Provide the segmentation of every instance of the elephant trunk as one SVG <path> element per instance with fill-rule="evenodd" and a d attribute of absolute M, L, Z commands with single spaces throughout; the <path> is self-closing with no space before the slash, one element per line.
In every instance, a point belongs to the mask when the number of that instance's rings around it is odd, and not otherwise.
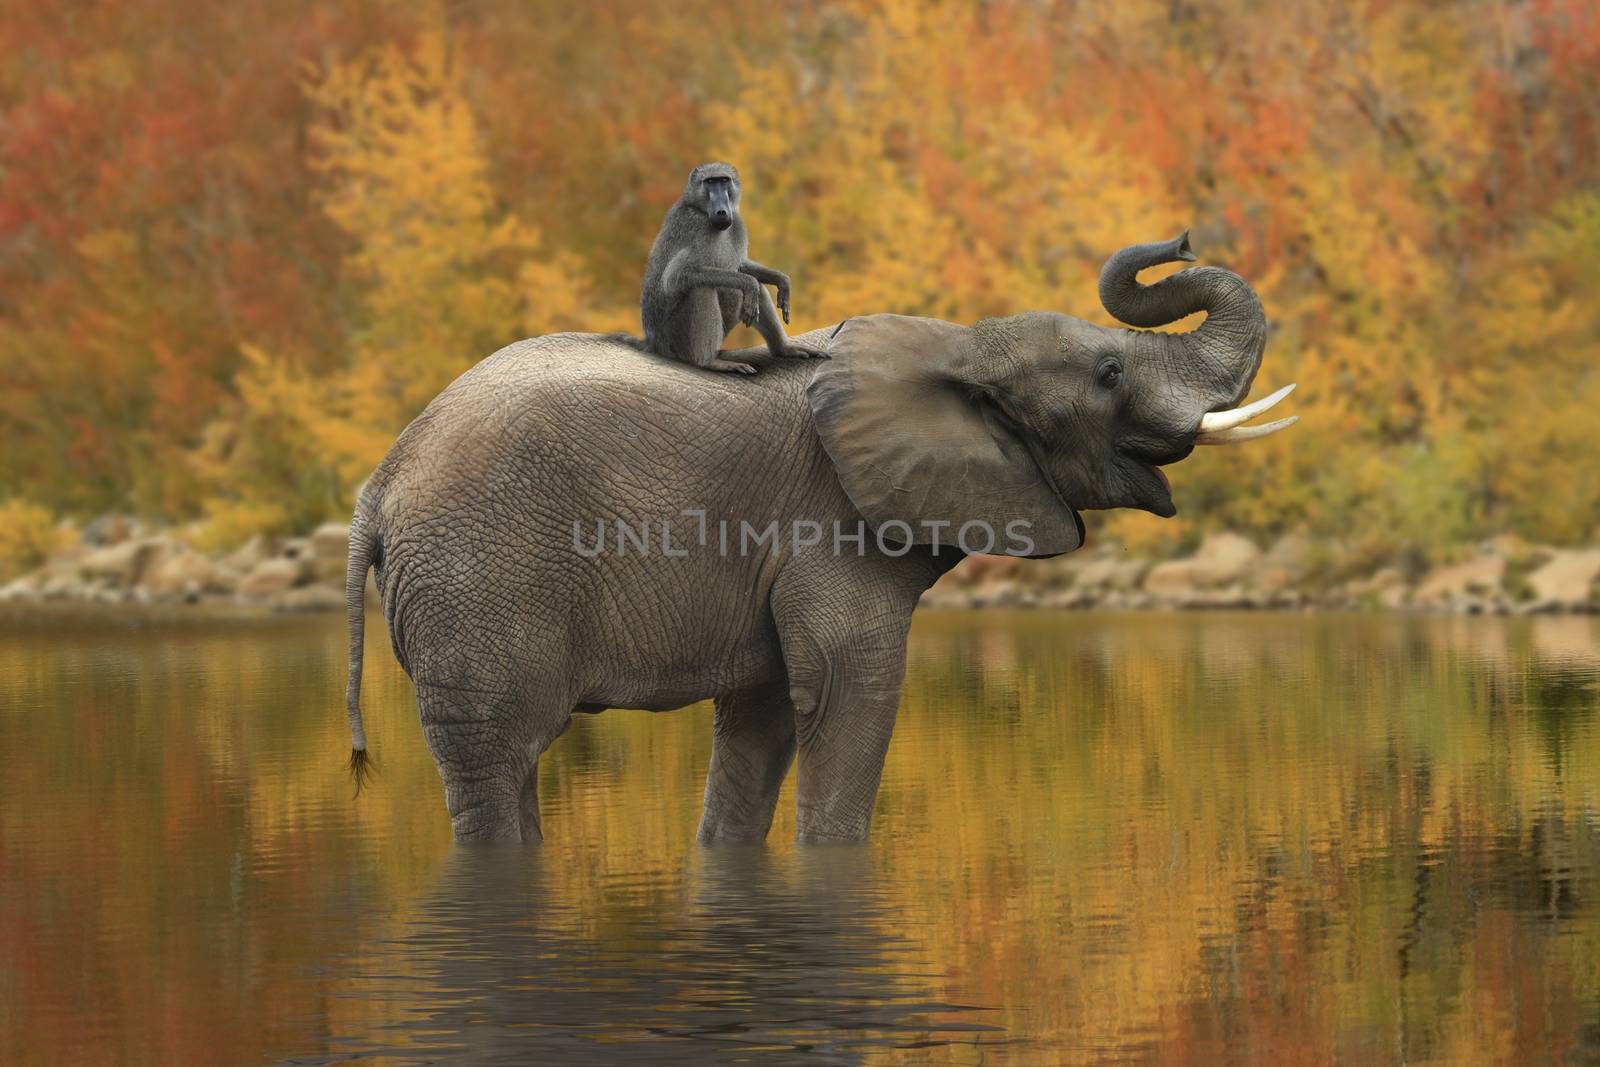
<path fill-rule="evenodd" d="M 1201 310 L 1208 314 L 1203 324 L 1191 333 L 1166 335 L 1166 346 L 1174 361 L 1170 372 L 1193 385 L 1208 410 L 1236 405 L 1247 394 L 1262 358 L 1266 336 L 1266 321 L 1261 302 L 1251 287 L 1234 272 L 1210 266 L 1188 269 L 1149 286 L 1137 282 L 1137 272 L 1162 263 L 1195 260 L 1186 231 L 1174 240 L 1134 245 L 1113 254 L 1100 272 L 1099 291 L 1103 307 L 1120 321 L 1141 328 L 1158 328 Z"/>

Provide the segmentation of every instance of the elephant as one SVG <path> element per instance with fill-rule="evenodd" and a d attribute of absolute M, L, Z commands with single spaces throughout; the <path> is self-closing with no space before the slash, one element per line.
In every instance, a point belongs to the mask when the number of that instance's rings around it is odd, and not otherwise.
<path fill-rule="evenodd" d="M 1287 392 L 1241 408 L 1262 359 L 1267 331 L 1261 300 L 1244 280 L 1229 270 L 1198 265 L 1146 286 L 1136 274 L 1156 264 L 1194 260 L 1187 232 L 1170 241 L 1133 245 L 1112 255 L 1100 273 L 1100 300 L 1111 315 L 1133 327 L 1159 328 L 1203 309 L 1207 319 L 1188 334 L 1109 328 L 1046 310 L 982 320 L 971 326 L 888 313 L 854 317 L 797 339 L 831 354 L 831 361 L 772 361 L 749 349 L 761 373 L 736 379 L 642 353 L 611 336 L 569 332 L 514 342 L 465 371 L 408 424 L 359 494 L 351 528 L 346 594 L 351 650 L 347 705 L 358 791 L 368 756 L 359 702 L 367 571 L 371 569 L 396 658 L 414 682 L 422 724 L 457 840 L 541 840 L 536 783 L 539 757 L 578 714 L 615 708 L 661 711 L 713 699 L 713 745 L 697 837 L 702 843 L 764 840 L 789 766 L 797 764 L 797 838 L 803 842 L 862 841 L 867 833 L 899 701 L 912 611 L 929 585 L 971 552 L 1046 557 L 1076 550 L 1086 537 L 1080 510 L 1132 507 L 1168 517 L 1176 512 L 1164 467 L 1187 457 L 1196 444 L 1240 441 L 1289 424 L 1242 425 Z"/>

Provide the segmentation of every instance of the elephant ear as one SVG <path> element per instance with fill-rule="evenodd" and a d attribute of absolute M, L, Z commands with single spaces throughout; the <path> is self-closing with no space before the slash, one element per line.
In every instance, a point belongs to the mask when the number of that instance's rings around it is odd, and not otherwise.
<path fill-rule="evenodd" d="M 882 531 L 886 539 L 953 546 L 964 551 L 1047 557 L 1074 550 L 1083 542 L 1083 526 L 1076 512 L 1057 495 L 999 404 L 1006 361 L 984 350 L 974 329 L 934 319 L 884 314 L 846 320 L 829 343 L 832 359 L 818 367 L 807 392 L 821 439 L 852 502 L 875 530 L 898 519 L 911 529 L 893 525 Z"/>

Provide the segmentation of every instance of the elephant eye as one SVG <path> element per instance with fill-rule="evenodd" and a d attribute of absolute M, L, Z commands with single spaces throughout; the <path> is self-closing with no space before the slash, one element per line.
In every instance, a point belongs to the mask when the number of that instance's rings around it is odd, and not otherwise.
<path fill-rule="evenodd" d="M 1123 368 L 1117 360 L 1108 360 L 1101 367 L 1098 373 L 1098 379 L 1101 386 L 1108 389 L 1114 389 L 1122 382 Z"/>

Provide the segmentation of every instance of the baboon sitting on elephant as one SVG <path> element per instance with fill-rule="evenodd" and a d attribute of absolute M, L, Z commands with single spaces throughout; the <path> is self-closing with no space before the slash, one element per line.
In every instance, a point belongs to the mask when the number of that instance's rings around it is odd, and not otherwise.
<path fill-rule="evenodd" d="M 1081 510 L 1120 507 L 1175 514 L 1165 467 L 1201 444 L 1239 441 L 1287 425 L 1242 426 L 1282 394 L 1240 409 L 1261 362 L 1267 326 L 1257 294 L 1229 270 L 1193 267 L 1147 287 L 1135 279 L 1140 269 L 1193 257 L 1186 236 L 1118 251 L 1101 271 L 1100 296 L 1108 311 L 1133 327 L 1159 327 L 1204 309 L 1200 328 L 1184 335 L 1106 328 L 1053 312 L 1030 312 L 966 325 L 890 314 L 868 315 L 801 335 L 796 343 L 831 354 L 829 362 L 778 360 L 748 382 L 641 355 L 613 337 L 568 333 L 514 342 L 452 382 L 404 431 L 361 493 L 353 520 L 347 587 L 352 655 L 348 705 L 356 767 L 367 749 L 359 706 L 365 574 L 372 567 L 394 651 L 416 686 L 424 735 L 438 766 L 457 838 L 534 841 L 541 836 L 536 783 L 539 757 L 578 713 L 614 708 L 665 710 L 713 698 L 714 738 L 699 839 L 759 840 L 768 832 L 781 782 L 797 761 L 798 836 L 805 841 L 859 840 L 866 835 L 901 692 L 908 626 L 920 593 L 970 551 L 1045 557 L 1075 550 L 1085 538 Z"/>

